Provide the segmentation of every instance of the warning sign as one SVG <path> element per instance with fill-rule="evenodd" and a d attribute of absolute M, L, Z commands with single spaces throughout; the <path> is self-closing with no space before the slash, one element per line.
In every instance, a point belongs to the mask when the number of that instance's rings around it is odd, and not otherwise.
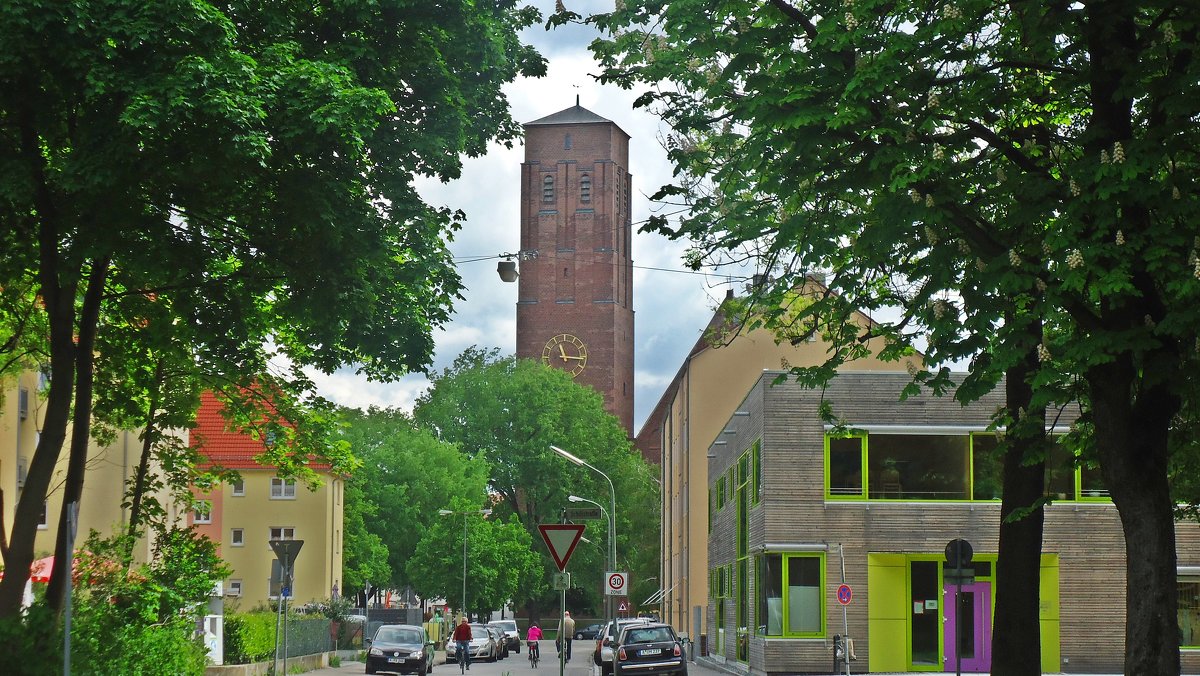
<path fill-rule="evenodd" d="M 546 524 L 537 526 L 559 570 L 564 571 L 569 560 L 585 529 L 585 525 L 565 524 Z"/>

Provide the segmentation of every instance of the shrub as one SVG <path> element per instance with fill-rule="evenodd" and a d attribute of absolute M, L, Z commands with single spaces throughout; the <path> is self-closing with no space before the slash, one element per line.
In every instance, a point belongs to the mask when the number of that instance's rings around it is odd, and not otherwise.
<path fill-rule="evenodd" d="M 254 612 L 225 616 L 224 649 L 224 660 L 226 664 L 246 664 L 265 660 L 274 655 L 276 614 L 267 612 Z"/>

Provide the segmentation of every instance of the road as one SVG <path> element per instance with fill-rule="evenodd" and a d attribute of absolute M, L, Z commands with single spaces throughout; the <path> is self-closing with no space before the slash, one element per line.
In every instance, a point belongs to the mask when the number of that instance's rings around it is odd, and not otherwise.
<path fill-rule="evenodd" d="M 553 641 L 544 640 L 540 642 L 542 659 L 537 669 L 530 668 L 524 645 L 520 653 L 510 653 L 509 657 L 493 663 L 473 661 L 467 673 L 471 676 L 502 676 L 507 673 L 513 676 L 557 676 L 559 669 Z M 600 676 L 600 669 L 592 664 L 590 648 L 595 645 L 593 640 L 574 641 L 572 660 L 566 663 L 564 676 Z M 354 661 L 343 661 L 339 667 L 328 667 L 307 673 L 324 675 L 333 674 L 365 674 L 365 664 Z M 451 676 L 460 672 L 457 663 L 444 663 L 444 654 L 439 651 L 432 675 Z M 691 661 L 688 672 L 692 676 L 728 676 Z"/>

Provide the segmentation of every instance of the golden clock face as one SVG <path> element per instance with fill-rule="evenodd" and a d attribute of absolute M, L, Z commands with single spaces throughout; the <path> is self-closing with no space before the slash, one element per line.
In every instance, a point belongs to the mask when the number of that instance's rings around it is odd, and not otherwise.
<path fill-rule="evenodd" d="M 544 364 L 564 369 L 574 377 L 585 369 L 587 361 L 587 349 L 582 340 L 575 336 L 568 334 L 560 334 L 551 338 L 544 346 L 542 360 Z"/>

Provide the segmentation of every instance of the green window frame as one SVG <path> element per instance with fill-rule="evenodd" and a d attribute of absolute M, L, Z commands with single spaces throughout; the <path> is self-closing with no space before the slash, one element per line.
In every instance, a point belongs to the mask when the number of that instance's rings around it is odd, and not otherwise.
<path fill-rule="evenodd" d="M 867 466 L 867 434 L 857 434 L 836 436 L 827 434 L 824 441 L 825 495 L 827 499 L 844 500 L 865 500 L 867 496 L 867 483 L 864 479 L 867 475 L 864 470 Z M 857 457 L 853 446 L 856 441 L 858 446 Z"/>
<path fill-rule="evenodd" d="M 1200 576 L 1188 575 L 1179 575 L 1177 579 L 1177 587 L 1178 603 L 1177 610 L 1180 638 L 1180 647 L 1191 649 L 1200 648 Z"/>
<path fill-rule="evenodd" d="M 827 616 L 825 600 L 826 558 L 823 552 L 783 553 L 768 552 L 755 556 L 755 633 L 760 636 L 786 638 L 824 638 L 827 632 Z"/>
<path fill-rule="evenodd" d="M 761 465 L 762 467 L 761 439 L 755 441 L 752 447 L 752 461 L 751 465 L 752 481 L 752 491 L 751 496 L 752 504 L 756 506 L 761 502 L 761 486 L 762 476 Z"/>

